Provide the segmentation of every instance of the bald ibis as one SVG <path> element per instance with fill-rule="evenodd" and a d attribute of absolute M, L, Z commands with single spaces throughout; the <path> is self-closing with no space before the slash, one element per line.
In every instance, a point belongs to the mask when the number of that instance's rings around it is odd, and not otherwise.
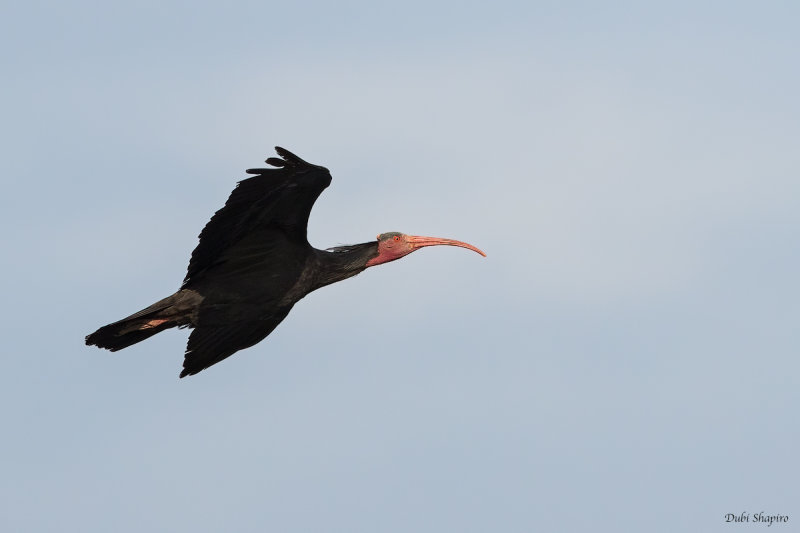
<path fill-rule="evenodd" d="M 239 182 L 222 209 L 216 212 L 199 235 L 199 243 L 192 253 L 185 279 L 177 292 L 130 316 L 102 327 L 86 337 L 86 344 L 115 351 L 128 347 L 168 328 L 193 328 L 186 349 L 181 377 L 193 375 L 266 338 L 288 314 L 295 303 L 314 290 L 356 275 L 369 267 L 396 260 L 426 246 L 445 245 L 467 248 L 485 256 L 481 250 L 464 242 L 448 239 L 414 236 L 393 232 L 380 234 L 375 241 L 320 250 L 312 247 L 307 240 L 307 223 L 314 202 L 332 180 L 327 168 L 308 163 L 285 149 L 275 147 L 280 158 L 270 157 L 265 162 L 276 168 L 248 169 L 246 173 L 255 175 Z"/>

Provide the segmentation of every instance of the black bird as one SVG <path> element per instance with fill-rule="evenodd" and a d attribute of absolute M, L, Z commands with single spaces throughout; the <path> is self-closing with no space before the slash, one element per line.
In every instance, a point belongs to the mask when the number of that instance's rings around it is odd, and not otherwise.
<path fill-rule="evenodd" d="M 265 162 L 277 168 L 248 169 L 246 173 L 256 175 L 240 181 L 223 208 L 217 211 L 199 235 L 199 243 L 192 254 L 183 284 L 177 292 L 130 316 L 100 328 L 86 338 L 86 344 L 117 351 L 171 327 L 192 327 L 180 377 L 195 374 L 243 349 L 254 345 L 267 337 L 288 314 L 295 303 L 316 289 L 354 276 L 369 267 L 398 259 L 422 247 L 437 245 L 461 246 L 486 256 L 481 250 L 467 243 L 448 239 L 414 236 L 391 232 L 378 235 L 376 241 L 321 250 L 313 248 L 307 241 L 307 223 L 314 202 L 332 180 L 328 169 L 308 163 L 285 149 L 275 147 L 281 158 L 270 157 Z"/>

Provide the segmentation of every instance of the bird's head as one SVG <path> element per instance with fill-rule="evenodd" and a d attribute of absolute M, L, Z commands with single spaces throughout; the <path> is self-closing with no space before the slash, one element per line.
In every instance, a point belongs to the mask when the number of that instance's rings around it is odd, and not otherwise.
<path fill-rule="evenodd" d="M 390 232 L 377 235 L 378 249 L 378 255 L 367 262 L 366 265 L 368 267 L 392 261 L 403 257 L 415 251 L 420 248 L 428 246 L 445 245 L 463 247 L 476 252 L 485 257 L 487 255 L 476 247 L 467 243 L 455 240 L 440 238 L 408 235 L 397 232 Z"/>

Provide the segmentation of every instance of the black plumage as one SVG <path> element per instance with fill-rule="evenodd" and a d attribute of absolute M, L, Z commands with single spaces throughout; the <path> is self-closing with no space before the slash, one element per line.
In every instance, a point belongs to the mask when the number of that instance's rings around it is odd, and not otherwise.
<path fill-rule="evenodd" d="M 408 236 L 398 233 L 382 234 L 373 242 L 321 250 L 313 248 L 307 241 L 307 223 L 314 202 L 332 180 L 327 168 L 308 163 L 285 149 L 275 147 L 281 159 L 270 157 L 265 161 L 274 167 L 246 170 L 254 176 L 239 182 L 222 209 L 216 212 L 199 235 L 199 242 L 192 254 L 183 284 L 176 293 L 126 318 L 103 327 L 86 337 L 86 343 L 114 351 L 127 347 L 171 327 L 193 327 L 188 341 L 181 377 L 195 374 L 240 350 L 258 343 L 271 333 L 288 314 L 295 303 L 311 292 L 325 285 L 356 275 L 368 267 L 399 258 L 423 246 L 446 244 L 466 247 L 482 253 L 471 245 L 457 241 Z"/>

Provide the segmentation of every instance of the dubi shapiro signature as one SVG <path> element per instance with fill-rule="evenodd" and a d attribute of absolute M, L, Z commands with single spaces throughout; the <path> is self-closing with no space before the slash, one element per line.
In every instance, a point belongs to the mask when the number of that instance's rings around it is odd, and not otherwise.
<path fill-rule="evenodd" d="M 763 512 L 756 513 L 751 516 L 749 513 L 743 512 L 737 515 L 733 513 L 729 513 L 725 515 L 725 522 L 737 522 L 741 523 L 745 522 L 750 523 L 758 523 L 765 524 L 769 527 L 774 523 L 787 523 L 789 520 L 789 516 L 780 514 L 772 515 L 768 515 Z"/>

